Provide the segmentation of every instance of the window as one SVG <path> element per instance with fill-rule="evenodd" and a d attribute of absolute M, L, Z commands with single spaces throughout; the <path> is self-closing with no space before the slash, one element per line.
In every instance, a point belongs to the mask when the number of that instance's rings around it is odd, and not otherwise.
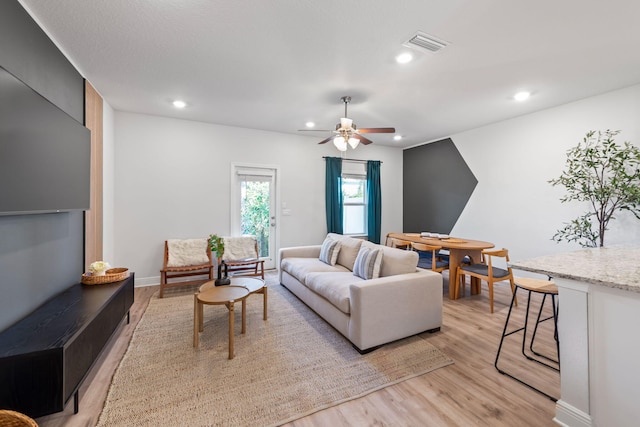
<path fill-rule="evenodd" d="M 343 208 L 343 233 L 346 235 L 367 235 L 367 215 L 366 192 L 366 175 L 347 174 L 343 173 L 342 178 Z"/>

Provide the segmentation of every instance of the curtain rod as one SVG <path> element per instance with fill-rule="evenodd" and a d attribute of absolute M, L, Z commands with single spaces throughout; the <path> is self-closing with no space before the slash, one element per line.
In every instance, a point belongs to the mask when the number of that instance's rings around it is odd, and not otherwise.
<path fill-rule="evenodd" d="M 338 157 L 341 158 L 343 160 L 357 162 L 364 162 L 364 163 L 368 162 L 368 160 L 356 159 L 344 158 Z M 323 159 L 329 158 L 333 156 L 323 156 Z M 384 162 L 380 161 L 381 164 Z"/>

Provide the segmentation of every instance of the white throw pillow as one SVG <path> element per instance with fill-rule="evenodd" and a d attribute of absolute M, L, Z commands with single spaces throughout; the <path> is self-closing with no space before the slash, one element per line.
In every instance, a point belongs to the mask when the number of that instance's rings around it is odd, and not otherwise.
<path fill-rule="evenodd" d="M 340 241 L 341 245 L 340 251 L 338 257 L 337 264 L 345 267 L 352 271 L 353 271 L 353 266 L 359 250 L 364 241 L 361 239 L 351 237 L 333 233 L 328 233 L 327 238 Z"/>
<path fill-rule="evenodd" d="M 336 264 L 341 245 L 339 241 L 330 239 L 331 238 L 325 238 L 324 242 L 323 242 L 319 258 L 323 262 L 332 266 Z"/>
<path fill-rule="evenodd" d="M 208 243 L 207 239 L 186 239 L 182 240 L 178 239 L 171 239 L 167 241 L 168 253 L 167 267 L 182 267 L 207 264 L 209 263 L 209 259 L 207 255 L 207 249 Z"/>
<path fill-rule="evenodd" d="M 380 277 L 380 270 L 382 262 L 383 253 L 382 249 L 374 249 L 362 246 L 359 251 L 354 264 L 353 274 L 365 280 L 374 279 Z"/>

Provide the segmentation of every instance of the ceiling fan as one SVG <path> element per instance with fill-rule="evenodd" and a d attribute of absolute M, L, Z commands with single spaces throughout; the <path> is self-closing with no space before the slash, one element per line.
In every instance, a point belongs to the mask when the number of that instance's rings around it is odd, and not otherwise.
<path fill-rule="evenodd" d="M 338 150 L 343 151 L 347 151 L 347 144 L 355 149 L 361 141 L 365 146 L 374 142 L 360 134 L 370 133 L 395 133 L 395 128 L 390 127 L 380 128 L 362 128 L 358 129 L 352 119 L 349 119 L 347 115 L 347 108 L 348 104 L 351 100 L 351 96 L 344 96 L 340 98 L 344 102 L 345 110 L 344 117 L 340 118 L 340 123 L 338 123 L 333 131 L 327 130 L 303 129 L 299 131 L 316 131 L 333 132 L 333 135 L 319 142 L 319 144 L 323 144 L 332 140 Z"/>

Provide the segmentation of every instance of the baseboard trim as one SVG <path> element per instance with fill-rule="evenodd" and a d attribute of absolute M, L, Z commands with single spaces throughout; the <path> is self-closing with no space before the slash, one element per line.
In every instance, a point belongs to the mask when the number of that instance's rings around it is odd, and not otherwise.
<path fill-rule="evenodd" d="M 135 278 L 135 282 L 134 286 L 137 287 L 144 287 L 148 286 L 159 285 L 160 281 L 160 276 L 154 276 L 156 277 Z"/>
<path fill-rule="evenodd" d="M 556 415 L 553 420 L 553 421 L 562 426 L 569 427 L 592 427 L 593 423 L 590 415 L 560 399 L 556 404 Z"/>
<path fill-rule="evenodd" d="M 160 276 L 155 276 L 151 277 L 147 277 L 138 279 L 136 276 L 135 281 L 134 287 L 143 287 L 159 285 L 160 283 Z M 208 280 L 208 276 L 205 274 L 201 276 L 186 277 L 182 278 L 171 279 L 170 283 L 191 282 L 195 282 L 199 280 Z"/>
<path fill-rule="evenodd" d="M 145 277 L 141 278 L 135 277 L 135 282 L 134 287 L 144 287 L 158 285 L 160 284 L 160 276 L 152 276 L 150 277 Z M 200 279 L 204 280 L 208 278 L 206 274 L 201 277 L 199 276 L 195 276 L 192 278 L 182 278 L 170 279 L 172 284 L 173 283 L 200 280 Z M 274 269 L 265 269 L 265 273 L 277 271 Z"/>

